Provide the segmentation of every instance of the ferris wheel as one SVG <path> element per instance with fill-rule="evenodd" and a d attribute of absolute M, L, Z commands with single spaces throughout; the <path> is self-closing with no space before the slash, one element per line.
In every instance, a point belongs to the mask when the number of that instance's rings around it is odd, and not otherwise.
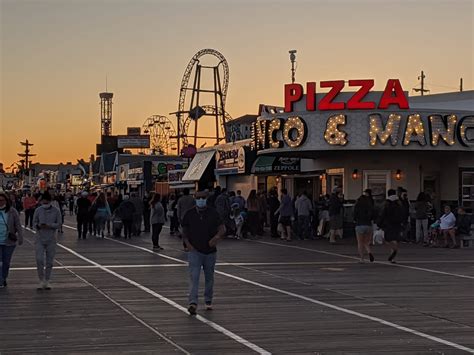
<path fill-rule="evenodd" d="M 165 155 L 169 155 L 176 151 L 176 142 L 171 138 L 176 136 L 176 132 L 174 127 L 172 123 L 166 116 L 156 115 L 152 115 L 146 119 L 142 126 L 142 130 L 144 134 L 150 134 L 150 146 L 152 154 Z"/>

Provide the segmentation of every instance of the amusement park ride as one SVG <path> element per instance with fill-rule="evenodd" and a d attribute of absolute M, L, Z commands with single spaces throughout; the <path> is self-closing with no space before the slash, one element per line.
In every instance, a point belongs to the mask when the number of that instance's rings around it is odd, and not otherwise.
<path fill-rule="evenodd" d="M 229 66 L 224 56 L 216 50 L 212 49 L 202 49 L 193 56 L 185 70 L 181 83 L 179 100 L 177 112 L 171 113 L 176 115 L 177 121 L 177 134 L 176 136 L 178 153 L 190 146 L 197 148 L 200 142 L 203 146 L 209 141 L 213 141 L 218 144 L 225 140 L 227 135 L 226 128 L 226 123 L 232 119 L 230 115 L 225 111 L 225 106 L 229 80 Z M 206 116 L 212 117 L 214 122 L 213 132 L 206 136 L 199 134 L 199 122 Z M 202 62 L 210 60 L 218 61 L 216 65 L 203 65 Z M 190 87 L 190 78 L 193 77 L 193 81 Z M 205 81 L 209 87 L 204 87 Z M 192 94 L 187 95 L 188 91 Z"/>
<path fill-rule="evenodd" d="M 153 115 L 147 118 L 142 126 L 141 133 L 150 136 L 150 142 L 151 154 L 160 155 L 182 155 L 189 158 L 195 154 L 197 148 L 210 143 L 218 145 L 227 139 L 237 140 L 241 137 L 239 129 L 231 128 L 236 132 L 226 132 L 226 125 L 232 118 L 225 110 L 225 106 L 229 80 L 229 68 L 225 57 L 219 52 L 213 49 L 203 49 L 195 54 L 186 67 L 181 83 L 178 107 L 178 111 L 170 114 L 176 115 L 176 126 L 168 117 L 160 115 Z M 102 113 L 102 135 L 109 135 L 111 126 L 111 100 L 113 93 L 101 93 L 101 106 L 105 108 Z"/>

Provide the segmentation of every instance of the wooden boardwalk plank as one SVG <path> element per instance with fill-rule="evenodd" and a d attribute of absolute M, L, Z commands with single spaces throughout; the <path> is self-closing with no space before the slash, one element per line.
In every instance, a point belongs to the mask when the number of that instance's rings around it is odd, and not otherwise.
<path fill-rule="evenodd" d="M 325 241 L 296 241 L 288 245 L 305 249 L 289 248 L 286 243 L 264 238 L 266 244 L 250 241 L 227 240 L 220 244 L 218 262 L 237 263 L 265 263 L 261 265 L 219 265 L 218 270 L 256 282 L 392 322 L 469 347 L 474 348 L 474 280 L 419 270 L 380 264 L 358 264 L 352 257 L 356 257 L 354 242 L 346 239 L 338 246 L 327 245 Z M 53 290 L 49 292 L 36 292 L 36 270 L 12 270 L 9 289 L 0 290 L 0 353 L 130 353 L 173 354 L 179 351 L 131 317 L 91 287 L 65 270 L 53 270 Z M 217 274 L 215 289 L 215 311 L 209 312 L 200 309 L 200 314 L 270 352 L 285 354 L 397 354 L 466 353 L 451 347 L 363 318 Z M 72 270 L 148 324 L 164 334 L 189 352 L 199 354 L 217 354 L 252 353 L 250 349 L 138 288 L 99 269 L 80 268 Z M 74 230 L 66 229 L 60 242 L 82 255 L 103 265 L 159 265 L 180 263 L 114 241 L 90 239 L 78 242 Z M 402 244 L 399 260 L 415 267 L 474 277 L 473 252 L 468 249 L 459 250 L 429 249 Z M 183 306 L 187 304 L 187 267 L 126 268 L 112 267 L 114 271 L 166 297 Z M 163 254 L 185 261 L 180 240 L 169 235 L 165 228 L 160 242 L 165 248 Z M 15 251 L 13 267 L 34 267 L 33 247 L 27 243 Z M 66 265 L 87 266 L 87 262 L 58 247 L 57 260 Z M 130 241 L 142 247 L 150 248 L 149 234 Z M 377 259 L 384 260 L 388 250 L 378 247 L 375 251 Z M 294 265 L 298 262 L 318 262 L 323 264 Z M 25 231 L 28 240 L 33 241 L 34 235 Z"/>

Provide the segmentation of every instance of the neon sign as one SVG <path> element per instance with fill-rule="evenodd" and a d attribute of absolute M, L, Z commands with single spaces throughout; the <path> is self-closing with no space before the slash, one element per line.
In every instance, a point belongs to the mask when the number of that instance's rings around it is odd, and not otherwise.
<path fill-rule="evenodd" d="M 374 85 L 374 79 L 364 79 L 360 80 L 348 80 L 348 87 L 360 87 L 347 102 L 341 101 L 334 101 L 338 95 L 346 85 L 346 81 L 342 80 L 330 81 L 320 81 L 320 88 L 331 88 L 317 103 L 316 101 L 316 82 L 310 82 L 306 83 L 306 111 L 351 110 L 388 109 L 395 105 L 400 109 L 409 109 L 408 100 L 398 79 L 390 79 L 388 80 L 382 95 L 377 105 L 375 101 L 364 101 L 365 97 L 369 94 Z M 303 98 L 304 90 L 302 85 L 297 83 L 286 84 L 284 88 L 285 103 L 284 112 L 293 112 L 293 108 L 294 104 Z"/>

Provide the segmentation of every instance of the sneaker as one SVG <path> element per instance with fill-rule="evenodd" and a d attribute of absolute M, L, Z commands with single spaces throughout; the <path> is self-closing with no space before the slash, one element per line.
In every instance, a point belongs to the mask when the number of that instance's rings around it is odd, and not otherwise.
<path fill-rule="evenodd" d="M 37 289 L 37 290 L 41 291 L 45 288 L 44 287 L 45 282 L 43 281 L 41 281 L 38 286 Z"/>
<path fill-rule="evenodd" d="M 213 310 L 213 307 L 211 303 L 206 303 L 205 306 L 206 310 Z"/>
<path fill-rule="evenodd" d="M 188 311 L 191 316 L 196 315 L 197 313 L 197 305 L 195 304 L 190 304 L 188 308 Z"/>
<path fill-rule="evenodd" d="M 161 248 L 157 245 L 155 245 L 154 244 L 153 249 L 159 250 Z"/>
<path fill-rule="evenodd" d="M 45 281 L 43 287 L 44 290 L 51 290 L 51 287 L 48 281 Z"/>
<path fill-rule="evenodd" d="M 369 253 L 369 256 L 370 262 L 374 262 L 375 260 L 375 259 L 372 253 Z"/>

